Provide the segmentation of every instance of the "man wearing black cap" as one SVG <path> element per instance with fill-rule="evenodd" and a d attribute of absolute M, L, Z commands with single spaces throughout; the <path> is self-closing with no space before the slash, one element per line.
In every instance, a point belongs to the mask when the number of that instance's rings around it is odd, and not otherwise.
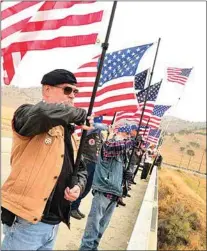
<path fill-rule="evenodd" d="M 11 173 L 2 188 L 2 213 L 1 218 L 3 225 L 5 237 L 2 244 L 2 250 L 52 250 L 53 248 L 59 224 L 62 221 L 69 227 L 70 206 L 71 202 L 76 200 L 84 191 L 87 177 L 87 172 L 82 162 L 75 178 L 77 180 L 76 184 L 71 185 L 71 181 L 74 171 L 74 162 L 73 149 L 71 141 L 71 135 L 73 131 L 72 123 L 82 126 L 86 119 L 86 110 L 79 108 L 73 106 L 75 96 L 79 90 L 76 87 L 76 78 L 71 72 L 61 69 L 57 69 L 44 75 L 41 83 L 43 100 L 35 105 L 29 104 L 25 104 L 21 106 L 16 110 L 12 121 L 13 137 L 13 142 L 11 156 Z"/>

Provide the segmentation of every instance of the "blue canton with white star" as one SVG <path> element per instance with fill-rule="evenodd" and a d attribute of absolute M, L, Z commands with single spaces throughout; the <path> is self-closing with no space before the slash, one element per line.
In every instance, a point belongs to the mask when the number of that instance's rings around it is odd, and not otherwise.
<path fill-rule="evenodd" d="M 118 132 L 123 132 L 130 133 L 131 131 L 131 127 L 129 125 L 126 125 L 119 127 Z"/>
<path fill-rule="evenodd" d="M 152 115 L 159 116 L 157 117 L 162 117 L 164 114 L 171 106 L 163 105 L 155 105 L 154 108 Z"/>
<path fill-rule="evenodd" d="M 148 87 L 142 91 L 141 91 L 137 94 L 136 94 L 138 102 L 139 103 L 143 103 L 145 101 L 146 95 L 147 97 L 147 101 L 155 101 L 158 95 L 161 84 L 161 82 L 157 83 Z M 147 94 L 147 90 L 148 92 L 148 97 Z M 149 92 L 148 90 L 149 88 Z"/>
<path fill-rule="evenodd" d="M 192 68 L 188 68 L 190 69 L 187 68 L 186 69 L 182 69 L 180 75 L 182 76 L 189 77 L 189 76 L 191 72 Z"/>
<path fill-rule="evenodd" d="M 140 73 L 136 75 L 135 76 L 135 90 L 143 90 L 145 86 L 146 79 L 148 71 L 148 69 L 144 71 L 143 71 Z"/>
<path fill-rule="evenodd" d="M 101 86 L 107 82 L 111 80 L 126 76 L 134 76 L 136 73 L 138 65 L 141 59 L 145 52 L 152 44 L 148 44 L 146 45 L 138 46 L 125 49 L 118 51 L 113 52 L 111 53 L 107 53 L 105 57 L 101 75 L 100 77 L 99 86 Z"/>

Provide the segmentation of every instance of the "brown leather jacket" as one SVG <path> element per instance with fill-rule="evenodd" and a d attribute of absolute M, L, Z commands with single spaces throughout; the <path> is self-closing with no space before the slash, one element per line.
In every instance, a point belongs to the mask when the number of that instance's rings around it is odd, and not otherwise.
<path fill-rule="evenodd" d="M 30 222 L 35 223 L 41 220 L 42 214 L 48 199 L 56 183 L 62 168 L 64 153 L 64 130 L 63 126 L 73 122 L 79 124 L 83 123 L 86 117 L 86 112 L 82 109 L 57 105 L 48 104 L 41 102 L 36 105 L 22 105 L 15 113 L 13 123 L 13 142 L 11 156 L 11 172 L 8 178 L 2 188 L 2 206 L 16 215 L 21 217 Z M 78 184 L 84 191 L 87 173 L 81 172 L 78 175 Z M 15 118 L 19 118 L 18 122 Z"/>

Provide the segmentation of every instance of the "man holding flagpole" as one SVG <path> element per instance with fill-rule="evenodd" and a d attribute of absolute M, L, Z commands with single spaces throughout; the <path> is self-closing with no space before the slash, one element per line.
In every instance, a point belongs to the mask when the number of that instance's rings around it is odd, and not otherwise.
<path fill-rule="evenodd" d="M 74 157 L 71 136 L 73 132 L 73 123 L 80 125 L 85 129 L 91 130 L 93 126 L 87 127 L 83 125 L 86 119 L 86 110 L 74 107 L 73 103 L 78 90 L 76 86 L 76 79 L 73 73 L 63 69 L 56 69 L 44 75 L 41 82 L 42 86 L 42 94 L 43 100 L 35 105 L 27 104 L 22 105 L 15 111 L 12 123 L 13 137 L 13 142 L 11 156 L 11 172 L 8 178 L 2 187 L 2 209 L 1 220 L 3 224 L 3 229 L 5 237 L 2 244 L 2 250 L 52 250 L 54 245 L 58 229 L 59 223 L 63 222 L 70 228 L 70 206 L 71 202 L 76 200 L 84 191 L 87 177 L 87 172 L 82 161 L 76 176 L 77 183 L 72 187 L 70 186 L 74 171 Z"/>
<path fill-rule="evenodd" d="M 127 177 L 127 171 L 125 174 L 123 169 L 124 165 L 123 159 L 126 152 L 135 142 L 128 138 L 130 131 L 130 126 L 125 125 L 120 127 L 116 136 L 113 138 L 113 131 L 111 128 L 108 140 L 104 142 L 98 157 L 98 162 L 95 170 L 92 187 L 94 196 L 92 202 L 91 209 L 88 217 L 87 222 L 84 233 L 82 238 L 80 250 L 97 250 L 100 241 L 109 223 L 115 208 L 116 208 L 119 199 L 122 195 L 123 191 L 122 186 L 123 175 Z"/>

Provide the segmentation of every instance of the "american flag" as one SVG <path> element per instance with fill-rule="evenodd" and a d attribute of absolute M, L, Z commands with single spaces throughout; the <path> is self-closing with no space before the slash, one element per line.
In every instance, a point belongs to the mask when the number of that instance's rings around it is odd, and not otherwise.
<path fill-rule="evenodd" d="M 149 134 L 147 140 L 148 143 L 152 143 L 157 144 L 161 133 L 161 130 L 159 129 L 150 129 Z"/>
<path fill-rule="evenodd" d="M 13 1 L 9 2 L 3 1 L 1 4 L 2 10 L 1 14 L 2 26 L 2 41 L 1 41 L 3 60 L 4 76 L 5 84 L 10 84 L 16 70 L 24 56 L 28 51 L 39 50 L 44 50 L 62 47 L 71 47 L 92 44 L 96 43 L 97 36 L 100 29 L 100 25 L 103 14 L 103 9 L 100 4 L 93 1 Z"/>
<path fill-rule="evenodd" d="M 168 67 L 167 70 L 167 80 L 170 82 L 175 82 L 182 85 L 185 85 L 192 70 L 192 68 L 178 68 Z"/>
<path fill-rule="evenodd" d="M 138 109 L 138 105 L 135 94 L 134 89 L 134 77 L 136 73 L 138 65 L 141 59 L 145 52 L 152 44 L 144 45 L 128 48 L 106 54 L 102 71 L 100 78 L 99 86 L 96 95 L 93 111 L 96 115 L 113 115 L 117 111 L 124 111 L 126 110 L 135 111 Z M 75 106 L 83 108 L 88 109 L 97 72 L 97 66 L 99 62 L 99 57 L 97 56 L 87 63 L 81 66 L 75 74 L 78 82 L 79 92 L 76 97 Z"/>
<path fill-rule="evenodd" d="M 144 89 L 145 87 L 146 80 L 148 75 L 149 69 L 146 70 L 141 72 L 135 75 L 135 85 L 134 87 L 136 91 L 139 91 Z"/>
<path fill-rule="evenodd" d="M 148 93 L 147 100 L 145 106 L 144 112 L 142 120 L 142 124 L 144 124 L 146 125 L 149 118 L 151 117 L 153 109 L 154 109 L 155 102 L 157 98 L 160 88 L 161 84 L 161 80 L 160 82 L 150 86 L 145 89 L 137 94 L 137 100 L 139 104 L 140 109 L 135 112 L 136 113 L 130 112 L 119 112 L 117 115 L 116 121 L 118 121 L 122 119 L 124 119 L 136 121 L 139 123 L 141 117 L 142 111 L 144 107 L 144 102 L 148 91 Z M 149 92 L 148 90 L 149 88 Z"/>
<path fill-rule="evenodd" d="M 139 135 L 144 136 L 142 137 L 146 140 L 148 136 L 150 129 L 150 128 L 145 126 L 141 126 L 139 130 Z"/>
<path fill-rule="evenodd" d="M 148 124 L 151 128 L 155 129 L 159 127 L 161 120 L 165 113 L 171 106 L 163 105 L 155 105 L 154 108 L 152 115 L 150 118 L 150 120 Z"/>

